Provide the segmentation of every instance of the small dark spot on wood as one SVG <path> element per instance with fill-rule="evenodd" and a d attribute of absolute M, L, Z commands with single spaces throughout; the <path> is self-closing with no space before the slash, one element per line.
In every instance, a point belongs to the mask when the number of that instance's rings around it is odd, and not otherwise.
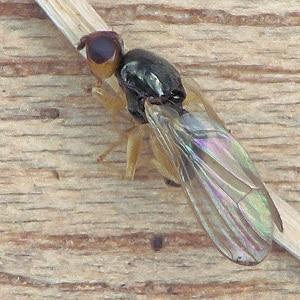
<path fill-rule="evenodd" d="M 151 243 L 152 248 L 154 251 L 158 251 L 162 249 L 164 244 L 164 237 L 161 235 L 156 235 L 152 238 Z"/>
<path fill-rule="evenodd" d="M 144 287 L 145 293 L 152 293 L 154 289 L 154 283 L 151 281 L 146 281 Z"/>
<path fill-rule="evenodd" d="M 52 170 L 51 172 L 54 178 L 56 178 L 58 181 L 60 178 L 59 174 L 57 170 Z"/>
<path fill-rule="evenodd" d="M 90 86 L 87 86 L 85 90 L 87 93 L 91 93 L 93 89 L 93 86 L 89 85 Z"/>
<path fill-rule="evenodd" d="M 41 109 L 39 112 L 40 117 L 44 119 L 55 119 L 59 117 L 60 113 L 59 109 L 55 108 L 43 108 L 45 109 Z"/>
<path fill-rule="evenodd" d="M 167 293 L 172 294 L 174 293 L 174 289 L 173 286 L 167 286 Z"/>

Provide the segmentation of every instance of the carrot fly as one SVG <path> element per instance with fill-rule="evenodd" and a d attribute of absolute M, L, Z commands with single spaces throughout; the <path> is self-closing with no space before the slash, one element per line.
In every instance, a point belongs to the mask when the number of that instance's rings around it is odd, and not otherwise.
<path fill-rule="evenodd" d="M 125 53 L 122 40 L 117 33 L 110 31 L 99 31 L 83 37 L 78 46 L 78 51 L 86 47 L 87 62 L 98 83 L 97 93 L 104 99 L 105 106 L 114 113 L 123 113 L 126 108 L 137 124 L 127 133 L 127 162 L 126 177 L 133 178 L 135 172 L 140 145 L 144 134 L 143 124 L 148 124 L 153 134 L 150 141 L 155 158 L 153 162 L 168 184 L 177 186 L 181 185 L 194 210 L 196 216 L 220 252 L 233 262 L 243 265 L 254 265 L 260 263 L 269 253 L 273 237 L 273 223 L 283 232 L 282 221 L 278 212 L 255 168 L 249 156 L 238 141 L 226 129 L 223 123 L 203 97 L 199 86 L 192 79 L 182 79 L 175 67 L 165 59 L 151 52 L 141 49 L 135 49 Z M 114 75 L 117 79 L 119 87 L 109 94 L 104 82 Z"/>

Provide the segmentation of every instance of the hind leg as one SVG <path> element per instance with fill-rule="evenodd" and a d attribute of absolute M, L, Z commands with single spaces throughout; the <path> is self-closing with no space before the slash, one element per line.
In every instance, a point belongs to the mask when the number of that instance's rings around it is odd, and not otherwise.
<path fill-rule="evenodd" d="M 187 97 L 184 102 L 184 107 L 190 112 L 196 111 L 198 110 L 199 112 L 199 106 L 201 106 L 212 119 L 224 127 L 226 127 L 225 126 L 224 122 L 220 119 L 210 104 L 204 97 L 202 94 L 201 89 L 197 82 L 193 79 L 189 77 L 183 77 L 182 79 L 187 93 Z"/>
<path fill-rule="evenodd" d="M 140 125 L 137 125 L 127 130 L 120 132 L 119 135 L 119 139 L 115 142 L 104 152 L 98 157 L 98 162 L 102 162 L 108 155 L 118 147 L 127 144 L 126 159 L 126 164 L 125 179 L 133 179 L 136 171 L 138 160 L 139 155 L 142 142 L 144 135 L 144 126 Z"/>
<path fill-rule="evenodd" d="M 174 163 L 170 158 L 169 156 L 163 148 L 158 140 L 155 135 L 152 135 L 150 141 L 152 150 L 154 155 L 154 160 L 153 158 L 152 162 L 161 175 L 164 177 L 164 180 L 167 185 L 178 187 L 180 186 L 180 182 L 178 169 Z"/>

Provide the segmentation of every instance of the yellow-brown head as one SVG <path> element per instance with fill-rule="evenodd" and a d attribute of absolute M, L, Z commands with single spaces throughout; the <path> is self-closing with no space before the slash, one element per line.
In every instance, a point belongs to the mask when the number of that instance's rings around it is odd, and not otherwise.
<path fill-rule="evenodd" d="M 77 50 L 81 50 L 85 47 L 86 48 L 87 60 L 88 65 L 92 72 L 99 82 L 101 82 L 107 78 L 111 77 L 115 72 L 119 65 L 123 54 L 123 43 L 120 37 L 116 32 L 110 31 L 98 31 L 82 37 L 77 47 Z"/>

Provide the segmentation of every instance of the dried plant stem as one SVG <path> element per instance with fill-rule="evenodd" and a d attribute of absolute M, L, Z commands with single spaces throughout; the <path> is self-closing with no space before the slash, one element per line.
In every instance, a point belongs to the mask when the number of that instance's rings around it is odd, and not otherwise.
<path fill-rule="evenodd" d="M 36 0 L 36 1 L 43 9 L 49 17 L 67 38 L 71 43 L 75 47 L 76 47 L 81 37 L 92 32 L 97 31 L 107 31 L 111 30 L 109 27 L 96 12 L 91 5 L 84 0 Z M 85 56 L 85 51 L 80 52 Z"/>
<path fill-rule="evenodd" d="M 297 211 L 278 196 L 267 186 L 266 187 L 279 212 L 283 221 L 284 231 L 282 232 L 279 231 L 275 225 L 273 240 L 277 243 L 283 247 L 293 255 L 299 259 L 300 259 L 300 213 Z"/>
<path fill-rule="evenodd" d="M 76 47 L 81 37 L 94 31 L 98 31 L 111 30 L 108 26 L 89 4 L 84 0 L 66 0 L 62 1 L 58 0 L 35 0 L 44 10 L 51 19 L 72 44 L 75 48 Z M 275 194 L 268 186 L 267 188 L 278 209 L 283 221 L 284 230 L 283 233 L 279 232 L 275 227 L 274 234 L 274 240 L 297 258 L 300 259 L 300 213 L 296 211 L 289 205 Z M 85 55 L 84 50 L 81 55 Z"/>

